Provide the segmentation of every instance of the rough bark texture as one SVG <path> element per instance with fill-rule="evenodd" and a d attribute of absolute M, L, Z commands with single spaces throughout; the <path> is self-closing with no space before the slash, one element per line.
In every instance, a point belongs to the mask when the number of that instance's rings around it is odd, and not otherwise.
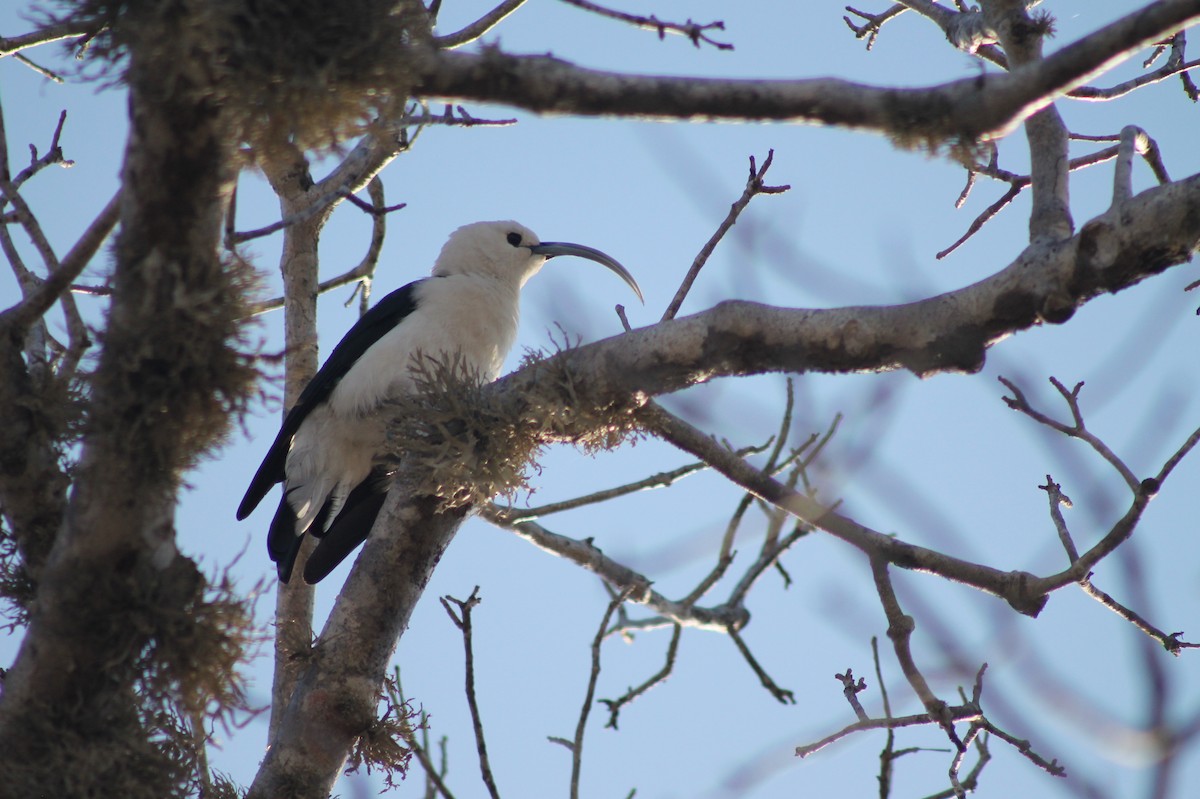
<path fill-rule="evenodd" d="M 123 170 L 122 230 L 116 246 L 112 301 L 100 359 L 90 389 L 88 422 L 63 523 L 41 575 L 38 598 L 20 652 L 6 678 L 0 713 L 0 779 L 8 790 L 65 795 L 106 794 L 106 768 L 122 767 L 118 738 L 137 706 L 129 700 L 138 660 L 166 614 L 180 610 L 194 596 L 199 577 L 192 563 L 175 552 L 173 515 L 180 474 L 220 429 L 219 400 L 213 393 L 231 353 L 223 325 L 229 325 L 233 306 L 227 276 L 216 254 L 221 208 L 230 175 L 231 140 L 194 64 L 181 67 L 159 47 L 133 48 L 129 68 L 131 133 Z M 160 18 L 140 29 L 143 35 L 173 40 L 185 34 Z"/>
<path fill-rule="evenodd" d="M 284 324 L 286 356 L 284 416 L 318 368 L 318 343 L 316 338 L 318 269 L 317 254 L 320 232 L 329 214 L 329 208 L 301 220 L 285 229 L 280 268 L 284 286 L 285 306 Z M 276 596 L 276 626 L 274 642 L 274 672 L 269 736 L 273 738 L 278 729 L 279 719 L 304 666 L 311 647 L 314 589 L 301 580 L 294 580 L 287 584 L 278 584 Z M 282 218 L 289 218 L 304 211 L 313 199 L 310 195 L 313 184 L 304 155 L 292 147 L 284 145 L 261 153 L 260 162 L 279 199 Z M 312 548 L 311 539 L 302 548 L 298 561 L 300 569 Z"/>
<path fill-rule="evenodd" d="M 1025 130 L 1031 156 L 1031 186 L 1033 206 L 1030 216 L 1030 240 L 1062 241 L 1074 233 L 1069 203 L 1069 144 L 1068 131 L 1055 105 L 1050 105 L 1025 120 Z M 1042 58 L 1042 48 L 1046 28 L 1028 15 L 1024 2 L 1017 0 L 991 0 L 983 4 L 983 13 L 992 30 L 996 31 L 1012 68 L 1038 63 Z"/>
<path fill-rule="evenodd" d="M 921 89 L 880 88 L 829 78 L 799 80 L 736 80 L 632 75 L 584 69 L 551 56 L 513 56 L 491 48 L 479 54 L 428 50 L 418 60 L 415 93 L 428 97 L 449 97 L 507 103 L 539 112 L 666 119 L 767 120 L 802 122 L 879 131 L 914 145 L 999 137 L 1055 99 L 1150 44 L 1200 18 L 1199 0 L 1169 0 L 1141 10 L 1040 60 L 1002 75 L 988 74 Z"/>
<path fill-rule="evenodd" d="M 1126 289 L 1173 266 L 1186 263 L 1200 244 L 1200 174 L 1146 191 L 1084 224 L 1079 233 L 1065 242 L 1031 245 L 1011 264 L 986 279 L 960 289 L 905 305 L 848 307 L 822 310 L 781 308 L 743 301 L 727 301 L 703 312 L 617 336 L 556 356 L 556 368 L 567 368 L 577 386 L 586 387 L 586 402 L 599 407 L 676 391 L 713 378 L 775 371 L 848 373 L 906 369 L 921 377 L 941 372 L 973 372 L 982 368 L 988 347 L 1004 337 L 1037 324 L 1066 322 L 1081 305 L 1100 295 Z M 535 365 L 502 379 L 489 388 L 515 409 L 540 400 L 539 393 L 548 390 L 539 370 L 547 366 Z"/>
<path fill-rule="evenodd" d="M 381 688 L 392 654 L 439 560 L 464 519 L 468 509 L 439 513 L 436 501 L 414 496 L 402 483 L 391 490 L 371 537 L 367 540 L 280 721 L 280 730 L 248 794 L 248 799 L 265 799 L 282 796 L 317 799 L 328 796 L 355 739 L 365 733 L 376 717 Z"/>

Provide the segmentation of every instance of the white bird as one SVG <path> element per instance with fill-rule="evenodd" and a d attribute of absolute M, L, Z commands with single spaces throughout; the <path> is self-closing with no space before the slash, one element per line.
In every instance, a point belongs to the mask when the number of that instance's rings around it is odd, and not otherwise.
<path fill-rule="evenodd" d="M 385 499 L 390 468 L 384 463 L 387 414 L 379 412 L 388 398 L 416 390 L 412 371 L 418 356 L 461 359 L 469 374 L 477 373 L 486 381 L 495 380 L 515 339 L 518 325 L 520 288 L 553 256 L 573 255 L 597 261 L 615 272 L 642 298 L 641 291 L 631 274 L 613 258 L 593 248 L 562 242 L 541 242 L 531 230 L 510 220 L 469 224 L 452 233 L 437 258 L 430 277 L 410 283 L 384 297 L 346 333 L 289 412 L 239 506 L 236 518 L 245 519 L 278 481 L 284 484 L 283 496 L 268 535 L 268 549 L 282 582 L 288 582 L 305 532 L 321 539 L 305 566 L 303 578 L 310 584 L 321 580 L 367 537 Z"/>

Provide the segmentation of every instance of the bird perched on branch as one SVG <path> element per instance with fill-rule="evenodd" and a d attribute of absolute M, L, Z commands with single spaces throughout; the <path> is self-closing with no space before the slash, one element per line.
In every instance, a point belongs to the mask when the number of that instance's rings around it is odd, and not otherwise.
<path fill-rule="evenodd" d="M 560 242 L 541 242 L 530 229 L 511 221 L 471 223 L 453 232 L 441 250 L 430 276 L 393 291 L 368 311 L 343 337 L 291 409 L 238 507 L 237 519 L 246 519 L 276 483 L 284 483 L 283 496 L 268 533 L 268 549 L 282 582 L 288 582 L 305 533 L 321 539 L 304 567 L 304 580 L 312 584 L 323 578 L 367 537 L 386 496 L 388 473 L 380 458 L 385 454 L 386 416 L 381 409 L 387 399 L 417 390 L 412 370 L 418 356 L 460 359 L 466 370 L 488 381 L 496 379 L 517 334 L 520 289 L 550 258 L 568 254 L 596 261 L 617 273 L 642 299 L 641 291 L 631 274 L 616 260 L 592 247 Z"/>

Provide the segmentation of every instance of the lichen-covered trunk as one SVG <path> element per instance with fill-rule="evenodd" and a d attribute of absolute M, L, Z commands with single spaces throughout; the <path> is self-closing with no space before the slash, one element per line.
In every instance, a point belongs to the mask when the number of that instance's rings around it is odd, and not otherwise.
<path fill-rule="evenodd" d="M 369 735 L 377 725 L 379 700 L 393 653 L 441 557 L 466 516 L 468 508 L 440 510 L 438 500 L 417 496 L 401 477 L 394 483 L 374 528 L 352 570 L 286 708 L 279 715 L 278 729 L 246 799 L 272 799 L 283 795 L 294 799 L 323 799 L 329 795 L 357 739 Z"/>
<path fill-rule="evenodd" d="M 240 300 L 218 255 L 221 211 L 231 176 L 232 143 L 204 69 L 187 46 L 186 15 L 161 13 L 161 8 L 124 22 L 131 129 L 122 172 L 123 191 L 109 315 L 87 401 L 85 432 L 66 513 L 40 577 L 28 633 L 6 681 L 0 708 L 0 779 L 12 795 L 95 795 L 166 794 L 179 781 L 178 767 L 145 739 L 148 721 L 139 712 L 134 690 L 157 636 L 197 594 L 202 581 L 192 562 L 178 555 L 174 545 L 174 511 L 181 472 L 220 434 L 231 402 L 248 387 L 245 362 L 231 348 Z M 133 768 L 144 768 L 142 781 L 120 779 Z"/>

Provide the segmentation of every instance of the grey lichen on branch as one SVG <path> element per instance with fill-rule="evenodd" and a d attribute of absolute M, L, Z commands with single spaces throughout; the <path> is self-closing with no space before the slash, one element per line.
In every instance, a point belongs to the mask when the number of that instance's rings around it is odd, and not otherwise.
<path fill-rule="evenodd" d="M 610 398 L 594 404 L 593 395 L 581 389 L 569 360 L 531 353 L 525 356 L 523 373 L 531 374 L 537 386 L 516 403 L 505 402 L 465 369 L 460 357 L 421 357 L 412 367 L 418 390 L 396 398 L 390 403 L 393 421 L 389 431 L 390 447 L 407 472 L 419 478 L 415 493 L 437 499 L 445 510 L 479 505 L 500 494 L 510 498 L 528 486 L 527 475 L 546 445 L 559 442 L 575 444 L 588 453 L 615 448 L 637 432 L 634 399 Z M 560 354 L 566 346 L 555 345 Z"/>
<path fill-rule="evenodd" d="M 242 139 L 250 142 L 288 139 L 303 147 L 327 146 L 364 131 L 370 120 L 407 99 L 413 76 L 408 46 L 431 41 L 428 14 L 418 1 L 345 0 L 332 15 L 328 3 L 317 0 L 265 0 L 251 4 L 235 0 L 217 0 L 196 4 L 180 2 L 121 3 L 108 0 L 84 0 L 73 5 L 68 15 L 50 20 L 50 26 L 95 32 L 90 52 L 111 64 L 121 66 L 131 50 L 150 57 L 172 58 L 188 67 L 192 88 L 223 108 Z M 178 35 L 163 36 L 165 28 L 178 31 Z"/>

